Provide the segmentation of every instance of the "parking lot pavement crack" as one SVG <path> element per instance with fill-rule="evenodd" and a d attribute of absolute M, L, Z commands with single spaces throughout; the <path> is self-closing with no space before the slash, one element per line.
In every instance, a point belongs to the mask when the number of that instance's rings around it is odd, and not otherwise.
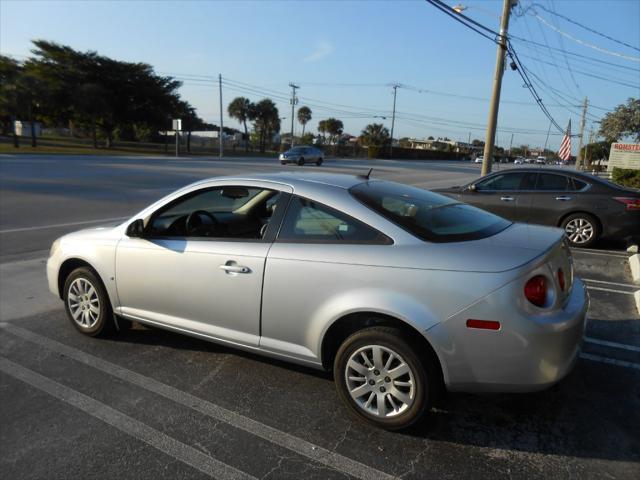
<path fill-rule="evenodd" d="M 353 422 L 349 421 L 345 429 L 341 435 L 339 437 L 336 443 L 331 450 L 335 452 L 336 452 L 338 448 L 345 440 L 348 434 L 352 427 L 352 423 Z"/>
<path fill-rule="evenodd" d="M 430 448 L 428 441 L 425 441 L 425 447 L 417 453 L 412 460 L 409 461 L 409 465 L 408 469 L 404 472 L 398 475 L 398 478 L 402 479 L 412 474 L 416 474 L 416 466 L 419 462 L 421 458 L 425 455 Z"/>

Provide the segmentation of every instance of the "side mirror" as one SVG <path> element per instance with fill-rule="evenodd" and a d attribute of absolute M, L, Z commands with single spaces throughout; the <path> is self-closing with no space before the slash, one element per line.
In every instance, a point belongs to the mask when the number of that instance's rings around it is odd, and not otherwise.
<path fill-rule="evenodd" d="M 468 191 L 472 192 L 476 192 L 477 190 L 477 188 L 475 184 L 472 184 L 467 187 Z"/>
<path fill-rule="evenodd" d="M 128 237 L 137 238 L 142 238 L 144 233 L 144 223 L 142 219 L 137 219 L 127 226 L 126 234 Z"/>

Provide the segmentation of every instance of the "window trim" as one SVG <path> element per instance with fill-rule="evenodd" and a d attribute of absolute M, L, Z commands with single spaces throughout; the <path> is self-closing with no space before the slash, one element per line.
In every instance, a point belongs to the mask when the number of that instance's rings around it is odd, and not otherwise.
<path fill-rule="evenodd" d="M 510 192 L 527 193 L 562 192 L 583 193 L 587 191 L 592 187 L 592 183 L 586 179 L 579 177 L 575 177 L 569 173 L 559 172 L 550 172 L 526 171 L 524 173 L 536 176 L 535 185 L 537 184 L 539 174 L 544 173 L 565 176 L 575 185 L 575 180 L 585 183 L 585 187 L 579 190 L 540 190 L 534 189 L 502 190 L 477 190 L 477 193 L 487 193 Z M 509 172 L 495 172 L 496 176 L 502 173 L 511 173 Z M 478 182 L 472 182 L 466 186 L 475 185 Z"/>
<path fill-rule="evenodd" d="M 348 214 L 343 211 L 325 204 L 322 202 L 306 197 L 294 194 L 290 195 L 286 210 L 282 216 L 274 243 L 287 244 L 304 244 L 337 245 L 394 245 L 393 239 L 378 229 L 363 221 Z M 378 233 L 378 241 L 363 241 L 343 240 L 329 241 L 317 239 L 285 239 L 281 238 L 281 232 L 292 203 L 294 199 L 301 199 L 315 203 L 321 206 L 339 213 L 354 221 L 364 225 L 368 228 Z"/>
<path fill-rule="evenodd" d="M 527 176 L 532 174 L 537 176 L 537 172 L 522 171 L 506 172 L 497 172 L 489 179 L 482 179 L 483 181 L 487 181 L 501 175 L 522 174 L 525 176 L 521 179 L 521 183 Z M 487 189 L 483 190 L 478 188 L 475 192 L 480 194 L 485 193 L 510 192 L 524 192 L 529 190 L 524 190 L 518 188 L 514 189 L 503 189 L 505 190 Z M 472 184 L 477 186 L 478 182 Z M 537 183 L 537 177 L 536 180 Z"/>
<path fill-rule="evenodd" d="M 166 240 L 189 241 L 201 241 L 247 243 L 273 243 L 282 222 L 291 194 L 287 192 L 273 188 L 269 188 L 254 186 L 235 184 L 226 184 L 207 187 L 191 191 L 163 205 L 151 214 L 147 223 L 143 231 L 142 239 L 147 240 Z M 168 210 L 181 201 L 191 198 L 203 193 L 213 190 L 221 189 L 228 187 L 258 188 L 264 190 L 270 190 L 280 194 L 280 197 L 276 205 L 275 211 L 268 224 L 265 234 L 262 239 L 246 238 L 222 237 L 183 236 L 171 235 L 151 235 L 149 231 L 154 219 L 162 213 Z"/>

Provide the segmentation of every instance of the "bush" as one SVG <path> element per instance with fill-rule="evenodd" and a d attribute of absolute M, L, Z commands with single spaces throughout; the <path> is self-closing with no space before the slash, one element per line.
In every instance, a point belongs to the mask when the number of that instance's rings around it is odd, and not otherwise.
<path fill-rule="evenodd" d="M 379 154 L 381 153 L 381 147 L 377 146 L 370 145 L 369 147 L 368 145 L 368 158 L 370 159 L 374 159 L 379 158 Z"/>
<path fill-rule="evenodd" d="M 612 180 L 616 183 L 628 187 L 640 189 L 640 170 L 636 169 L 626 169 L 614 167 L 612 175 Z"/>

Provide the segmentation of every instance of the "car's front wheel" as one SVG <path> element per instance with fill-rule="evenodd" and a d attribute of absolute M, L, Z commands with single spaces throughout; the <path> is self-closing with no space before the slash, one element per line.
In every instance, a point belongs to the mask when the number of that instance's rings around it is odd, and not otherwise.
<path fill-rule="evenodd" d="M 320 157 L 319 157 L 316 162 L 316 165 L 319 166 L 323 163 L 323 159 Z"/>
<path fill-rule="evenodd" d="M 299 166 L 303 166 L 305 163 L 305 159 L 302 157 L 300 157 L 297 163 Z"/>
<path fill-rule="evenodd" d="M 64 285 L 64 302 L 67 315 L 76 329 L 89 336 L 99 336 L 113 332 L 114 328 L 113 314 L 107 293 L 101 281 L 93 271 L 86 267 L 80 267 L 72 272 L 67 278 Z"/>
<path fill-rule="evenodd" d="M 561 225 L 565 232 L 569 244 L 574 247 L 590 247 L 597 241 L 600 235 L 600 227 L 598 222 L 594 216 L 586 213 L 576 213 L 568 216 L 564 219 Z"/>
<path fill-rule="evenodd" d="M 435 369 L 429 360 L 419 358 L 412 344 L 399 329 L 387 327 L 372 327 L 358 331 L 347 338 L 339 348 L 334 363 L 334 378 L 339 395 L 352 413 L 372 424 L 390 430 L 396 430 L 408 427 L 420 419 L 429 406 L 434 396 L 438 379 Z"/>

